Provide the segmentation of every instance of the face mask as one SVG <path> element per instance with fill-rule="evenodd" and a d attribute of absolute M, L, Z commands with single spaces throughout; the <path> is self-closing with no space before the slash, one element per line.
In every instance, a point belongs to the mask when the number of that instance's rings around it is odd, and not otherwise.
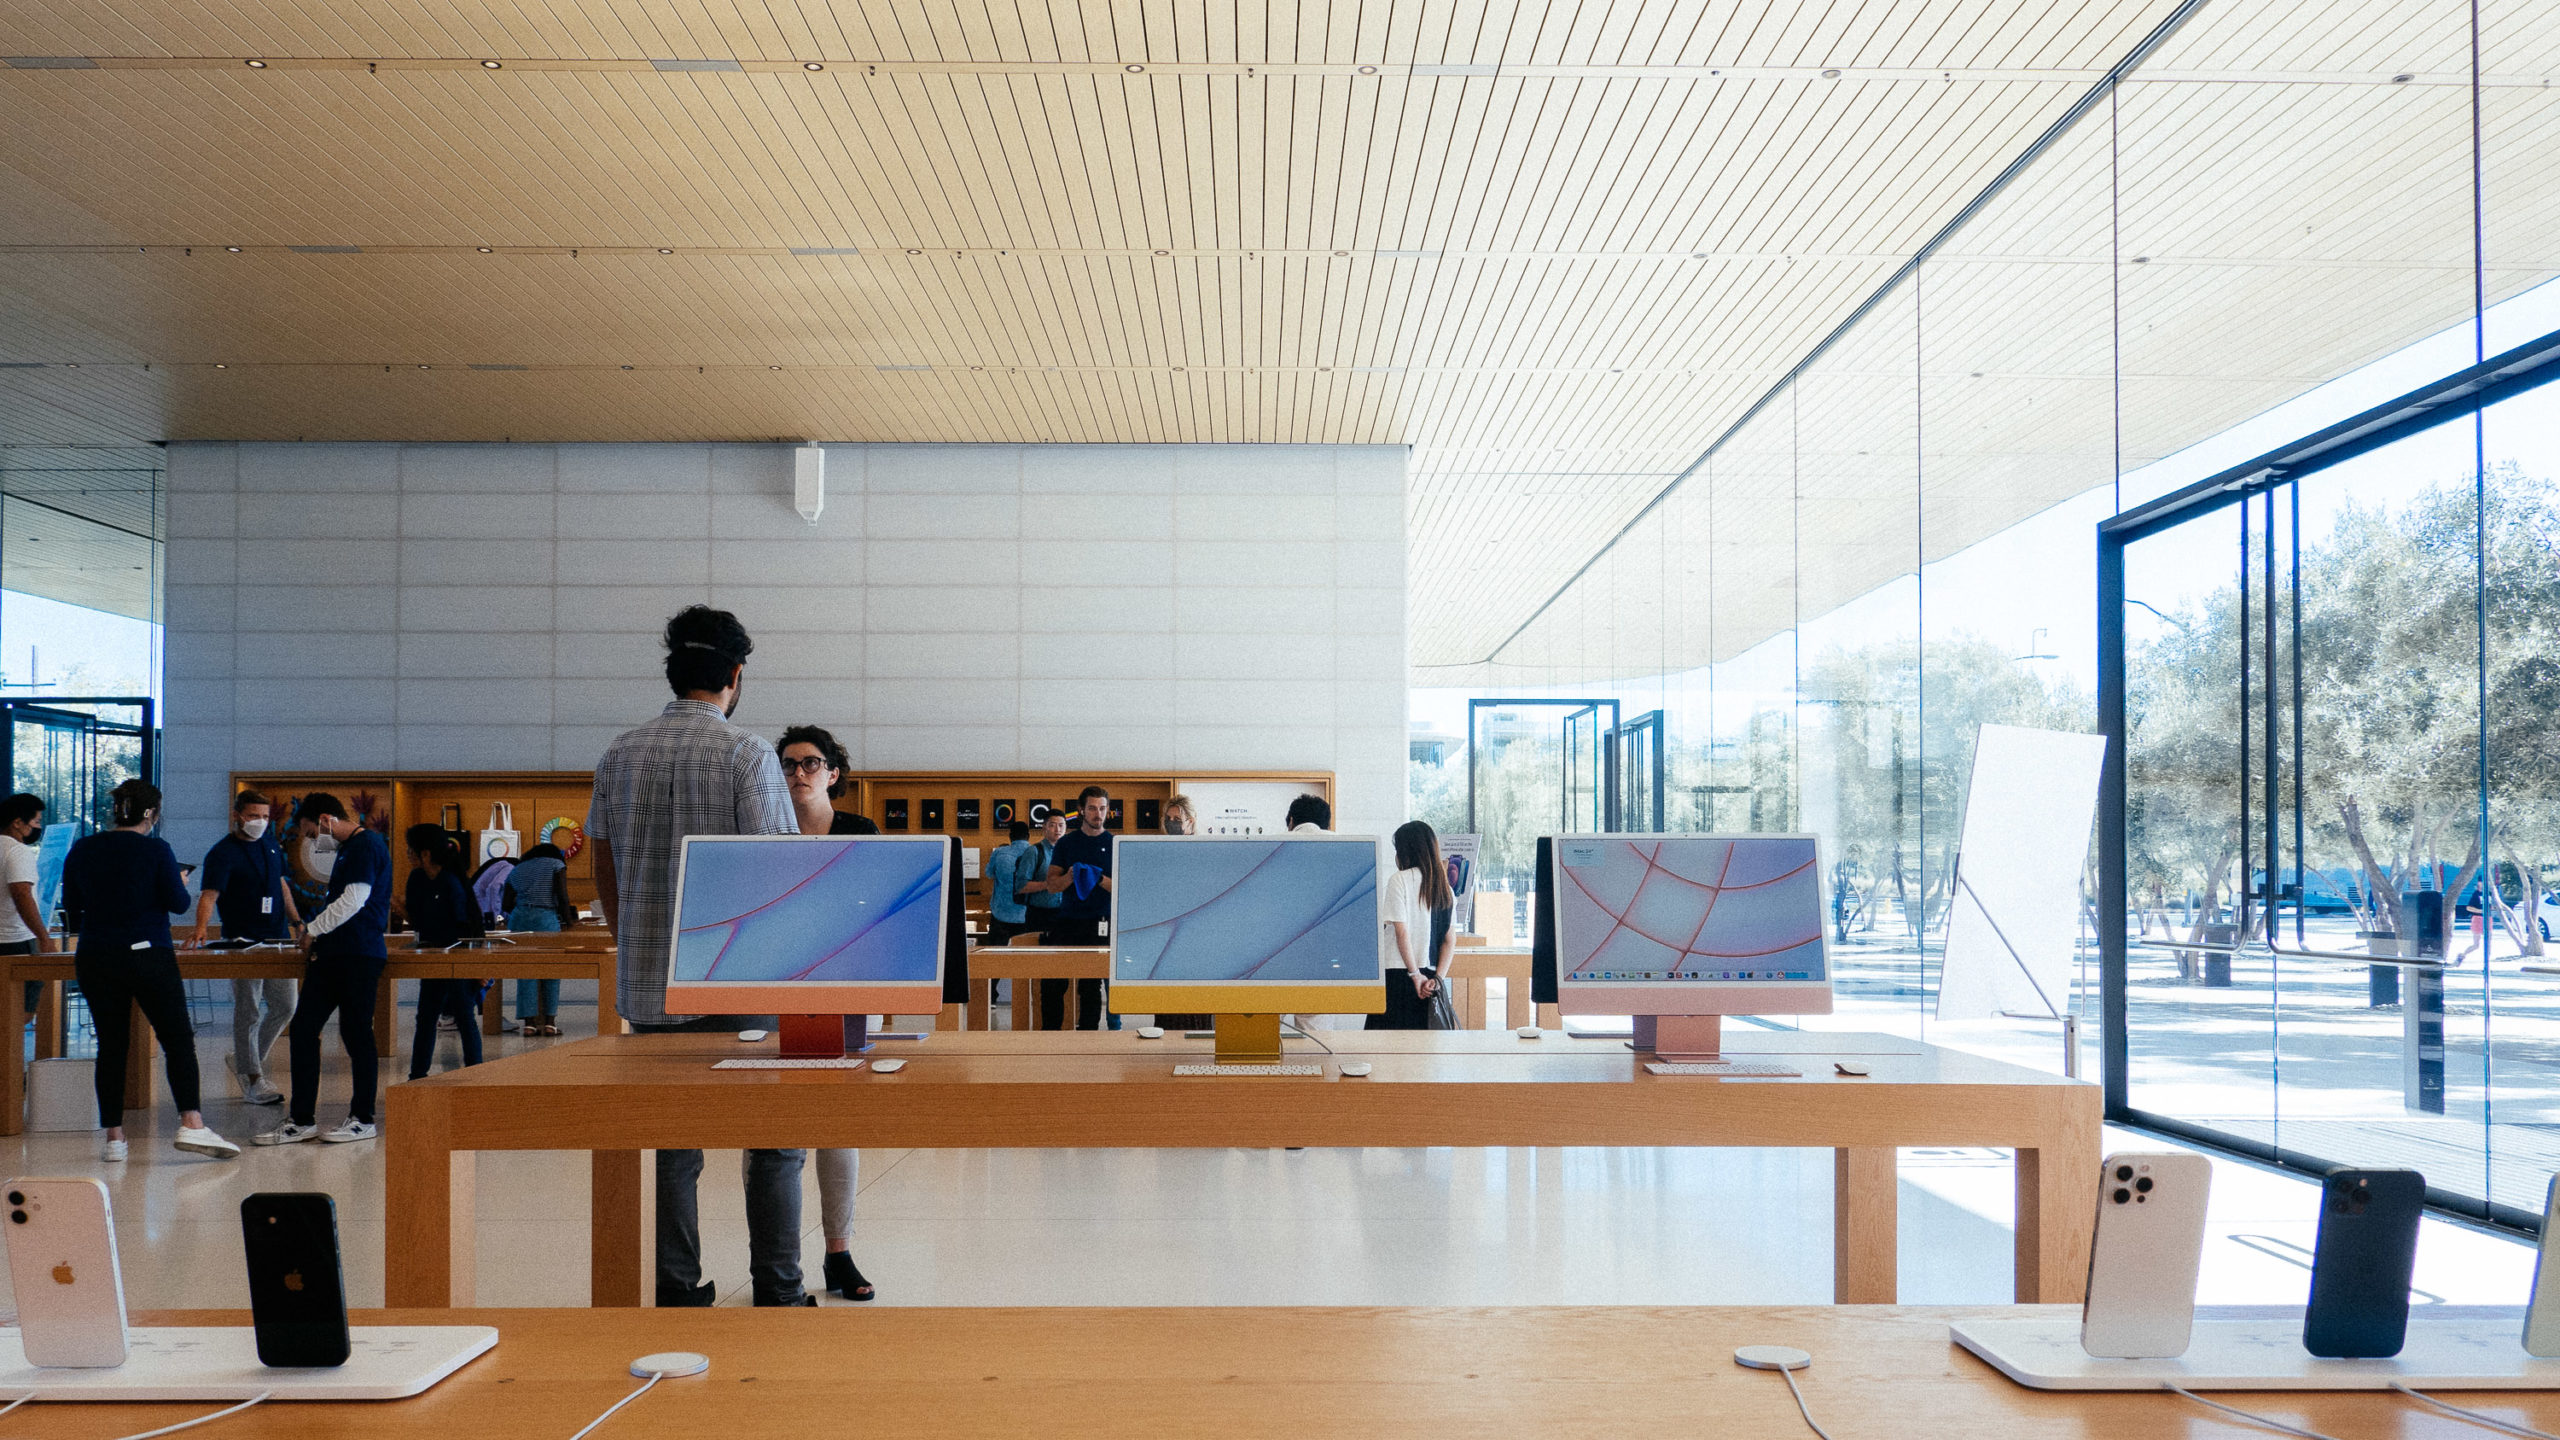
<path fill-rule="evenodd" d="M 268 830 L 269 822 L 263 819 L 244 821 L 240 827 L 243 837 L 252 841 L 260 840 Z"/>

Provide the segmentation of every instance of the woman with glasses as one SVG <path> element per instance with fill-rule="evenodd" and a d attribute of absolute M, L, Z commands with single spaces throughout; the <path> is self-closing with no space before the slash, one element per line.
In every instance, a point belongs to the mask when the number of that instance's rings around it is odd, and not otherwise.
<path fill-rule="evenodd" d="M 842 793 L 850 756 L 832 734 L 819 726 L 802 725 L 788 728 L 780 738 L 779 757 L 801 835 L 854 835 L 879 833 L 876 825 L 860 816 L 837 811 L 833 802 Z M 826 1288 L 849 1301 L 870 1301 L 877 1292 L 853 1263 L 850 1253 L 858 1178 L 859 1151 L 852 1149 L 815 1150 L 825 1244 L 824 1279 Z"/>

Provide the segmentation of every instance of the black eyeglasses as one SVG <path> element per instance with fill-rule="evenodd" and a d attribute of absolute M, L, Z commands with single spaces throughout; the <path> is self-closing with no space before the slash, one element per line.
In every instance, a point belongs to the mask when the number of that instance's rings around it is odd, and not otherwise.
<path fill-rule="evenodd" d="M 786 772 L 795 772 L 803 774 L 814 774 L 829 768 L 825 757 L 815 756 L 784 758 L 779 762 Z"/>

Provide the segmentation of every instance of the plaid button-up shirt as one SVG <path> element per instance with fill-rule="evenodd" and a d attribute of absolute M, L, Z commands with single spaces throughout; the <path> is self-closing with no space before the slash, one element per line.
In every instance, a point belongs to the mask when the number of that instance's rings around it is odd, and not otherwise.
<path fill-rule="evenodd" d="M 783 835 L 799 831 L 773 745 L 728 721 L 715 704 L 676 698 L 659 717 L 616 738 L 597 765 L 586 828 L 610 847 L 618 883 L 618 993 L 621 1015 L 636 1023 L 663 1022 L 672 955 L 672 927 L 681 839 L 688 835 Z"/>

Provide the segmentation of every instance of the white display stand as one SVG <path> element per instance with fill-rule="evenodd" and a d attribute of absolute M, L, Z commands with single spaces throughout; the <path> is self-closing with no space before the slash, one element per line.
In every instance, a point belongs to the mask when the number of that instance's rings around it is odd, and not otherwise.
<path fill-rule="evenodd" d="M 497 1344 L 498 1330 L 484 1326 L 353 1327 L 349 1362 L 332 1368 L 269 1368 L 258 1361 L 253 1329 L 245 1327 L 161 1327 L 129 1329 L 127 1362 L 112 1368 L 34 1367 L 25 1361 L 20 1331 L 0 1328 L 0 1402 L 34 1391 L 37 1404 L 56 1400 L 109 1402 L 246 1400 L 263 1392 L 276 1401 L 401 1399 L 420 1394 Z"/>
<path fill-rule="evenodd" d="M 1952 1339 L 2021 1385 L 2041 1390 L 2090 1391 L 2159 1390 L 2165 1382 L 2200 1391 L 2386 1390 L 2399 1383 L 2421 1390 L 2560 1390 L 2560 1360 L 2531 1357 L 2521 1347 L 2521 1323 L 2513 1317 L 2410 1320 L 2403 1352 L 2389 1359 L 2340 1360 L 2310 1356 L 2302 1347 L 2302 1318 L 2296 1313 L 2243 1320 L 2197 1320 L 2187 1353 L 2174 1359 L 2099 1359 L 2082 1350 L 2078 1315 L 1968 1320 L 1950 1326 Z"/>

